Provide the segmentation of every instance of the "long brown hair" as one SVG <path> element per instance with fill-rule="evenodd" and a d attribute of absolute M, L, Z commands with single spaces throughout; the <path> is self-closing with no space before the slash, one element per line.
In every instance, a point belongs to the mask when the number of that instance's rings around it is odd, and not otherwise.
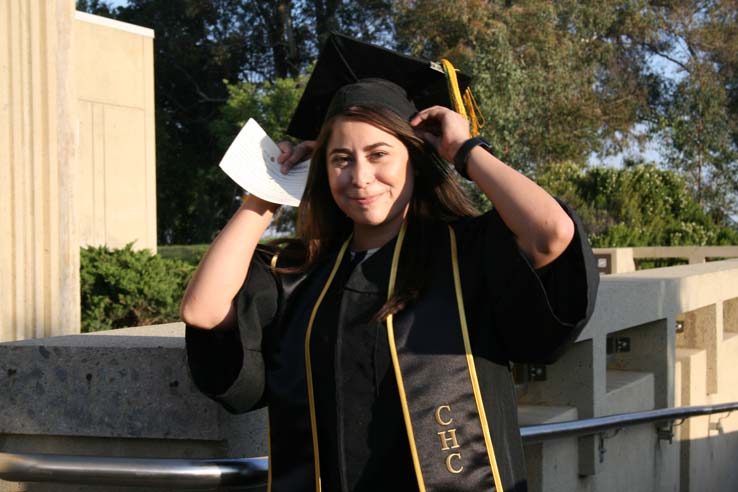
<path fill-rule="evenodd" d="M 288 271 L 304 271 L 337 249 L 353 230 L 353 223 L 340 209 L 333 198 L 328 184 L 326 153 L 335 120 L 339 118 L 368 123 L 389 133 L 400 140 L 407 149 L 414 174 L 414 188 L 407 216 L 407 232 L 402 251 L 395 294 L 382 307 L 375 318 L 382 319 L 401 310 L 420 295 L 425 287 L 432 257 L 433 240 L 430 236 L 430 225 L 440 222 L 446 223 L 464 217 L 473 216 L 479 214 L 450 171 L 449 165 L 442 160 L 433 147 L 416 135 L 410 124 L 391 110 L 381 107 L 352 106 L 325 122 L 316 143 L 304 193 L 298 212 L 296 239 L 282 241 L 283 251 L 293 258 L 292 264 L 298 264 Z"/>

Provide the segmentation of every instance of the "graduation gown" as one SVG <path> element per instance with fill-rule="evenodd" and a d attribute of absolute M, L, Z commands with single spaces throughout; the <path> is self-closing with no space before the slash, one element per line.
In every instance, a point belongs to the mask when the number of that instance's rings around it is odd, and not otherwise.
<path fill-rule="evenodd" d="M 354 268 L 348 254 L 336 265 L 337 254 L 302 275 L 275 274 L 269 253 L 257 252 L 237 301 L 238 329 L 205 331 L 187 327 L 188 360 L 195 385 L 232 412 L 244 412 L 263 405 L 269 406 L 270 486 L 274 492 L 315 490 L 319 485 L 323 491 L 419 490 L 463 490 L 486 490 L 523 491 L 527 489 L 510 362 L 550 363 L 576 338 L 593 311 L 598 279 L 592 255 L 578 219 L 565 207 L 576 223 L 575 237 L 562 255 L 542 270 L 535 271 L 518 249 L 512 234 L 495 211 L 449 224 L 455 237 L 455 250 L 445 224 L 435 227 L 430 281 L 421 298 L 394 316 L 394 334 L 372 317 L 385 301 L 395 239 Z M 463 310 L 470 354 L 465 359 L 461 336 L 449 338 L 446 333 L 458 325 Z M 466 386 L 471 374 L 475 393 L 459 388 Z M 464 299 L 462 308 L 455 298 L 455 284 Z M 456 258 L 457 286 L 450 257 Z M 335 265 L 328 290 L 323 291 Z M 399 356 L 393 362 L 391 346 Z M 313 313 L 314 305 L 322 297 L 319 308 Z"/>

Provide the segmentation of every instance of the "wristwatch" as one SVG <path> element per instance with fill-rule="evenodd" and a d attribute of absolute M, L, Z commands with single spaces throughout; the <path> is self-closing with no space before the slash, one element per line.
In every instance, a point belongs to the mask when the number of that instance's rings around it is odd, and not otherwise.
<path fill-rule="evenodd" d="M 463 143 L 457 152 L 454 158 L 454 166 L 457 172 L 463 177 L 468 180 L 471 180 L 466 170 L 470 152 L 475 146 L 480 146 L 492 155 L 493 153 L 490 143 L 482 137 L 472 137 Z"/>

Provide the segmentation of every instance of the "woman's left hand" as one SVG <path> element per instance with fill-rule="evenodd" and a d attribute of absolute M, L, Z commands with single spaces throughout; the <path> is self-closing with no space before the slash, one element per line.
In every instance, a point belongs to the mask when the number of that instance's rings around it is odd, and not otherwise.
<path fill-rule="evenodd" d="M 433 145 L 441 157 L 449 162 L 453 162 L 455 155 L 462 144 L 471 137 L 467 120 L 458 113 L 442 106 L 433 106 L 419 112 L 410 120 L 410 124 L 414 127 L 421 138 Z"/>
<path fill-rule="evenodd" d="M 552 196 L 528 178 L 506 165 L 482 147 L 474 147 L 468 155 L 467 172 L 478 187 L 489 199 L 513 234 L 520 249 L 530 261 L 534 268 L 539 268 L 553 261 L 564 251 L 571 241 L 575 231 L 573 222 Z M 461 115 L 445 107 L 435 106 L 419 112 L 409 123 L 416 128 L 419 136 L 433 145 L 442 158 L 452 163 L 460 146 L 470 138 L 468 122 Z"/>

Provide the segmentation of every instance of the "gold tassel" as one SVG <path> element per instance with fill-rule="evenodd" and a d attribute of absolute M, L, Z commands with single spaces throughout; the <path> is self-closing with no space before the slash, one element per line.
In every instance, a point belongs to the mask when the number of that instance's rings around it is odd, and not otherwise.
<path fill-rule="evenodd" d="M 455 111 L 462 115 L 471 125 L 470 131 L 473 136 L 478 136 L 480 128 L 484 126 L 485 120 L 473 95 L 470 88 L 466 89 L 463 96 L 461 95 L 455 69 L 450 61 L 442 58 L 441 62 L 447 79 L 450 98 L 454 106 Z"/>

